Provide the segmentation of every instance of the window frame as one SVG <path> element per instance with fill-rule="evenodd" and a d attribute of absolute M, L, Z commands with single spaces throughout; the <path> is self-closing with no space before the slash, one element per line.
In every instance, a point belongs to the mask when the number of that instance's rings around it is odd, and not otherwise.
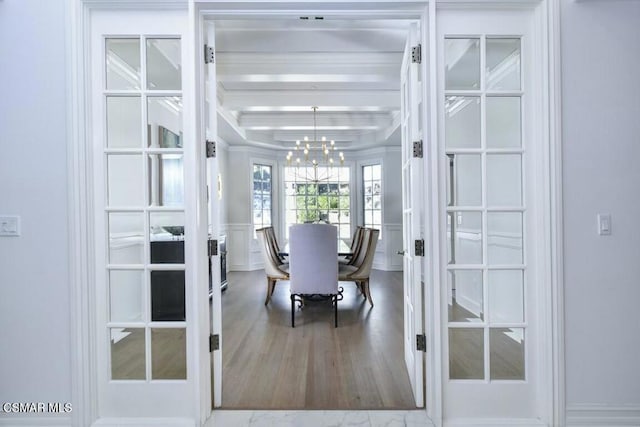
<path fill-rule="evenodd" d="M 347 162 L 345 161 L 343 165 L 335 166 L 336 167 L 341 167 L 348 168 L 349 198 L 348 196 L 349 204 L 349 219 L 348 223 L 349 227 L 349 236 L 341 236 L 338 231 L 338 238 L 347 240 L 351 238 L 356 221 L 354 219 L 354 214 L 358 213 L 356 205 L 358 200 L 357 195 L 358 188 L 356 178 L 356 166 L 354 162 Z M 290 166 L 284 161 L 280 169 L 281 174 L 279 182 L 279 188 L 284 194 L 279 206 L 281 207 L 283 214 L 281 220 L 284 240 L 288 240 L 287 209 L 286 200 L 285 177 L 286 173 L 284 168 L 296 166 Z M 343 225 L 347 223 L 339 223 Z"/>
<path fill-rule="evenodd" d="M 381 193 L 380 191 L 381 199 L 381 221 L 379 237 L 378 236 L 379 241 L 383 241 L 385 219 L 384 196 L 385 181 L 384 176 L 384 169 L 385 171 L 384 160 L 382 157 L 372 157 L 358 161 L 357 166 L 357 176 L 356 176 L 358 188 L 357 200 L 358 206 L 357 205 L 358 213 L 358 224 L 365 226 L 365 207 L 364 198 L 365 194 L 364 181 L 364 172 L 363 168 L 367 166 L 380 165 L 381 169 Z"/>
<path fill-rule="evenodd" d="M 252 237 L 254 240 L 258 238 L 255 232 L 256 228 L 256 224 L 254 222 L 254 210 L 253 206 L 254 196 L 254 189 L 253 170 L 255 165 L 269 166 L 271 169 L 271 225 L 276 229 L 279 222 L 279 215 L 278 211 L 280 206 L 278 202 L 278 196 L 279 192 L 278 187 L 280 185 L 278 164 L 276 160 L 259 157 L 250 157 L 249 162 L 250 167 L 249 170 L 250 177 L 248 187 L 249 185 L 249 214 Z"/>
<path fill-rule="evenodd" d="M 366 211 L 369 210 L 373 212 L 380 210 L 380 223 L 378 229 L 380 230 L 379 239 L 380 241 L 382 238 L 382 229 L 384 225 L 384 178 L 383 173 L 384 169 L 382 159 L 377 159 L 359 163 L 359 167 L 360 177 L 359 175 L 360 197 L 360 204 L 359 208 L 363 226 L 376 228 L 373 222 L 369 225 L 366 222 Z M 366 185 L 365 180 L 365 174 L 364 169 L 368 167 L 372 167 L 375 166 L 380 166 L 380 205 L 379 209 L 372 208 L 367 210 L 366 206 L 365 197 L 365 189 Z"/>

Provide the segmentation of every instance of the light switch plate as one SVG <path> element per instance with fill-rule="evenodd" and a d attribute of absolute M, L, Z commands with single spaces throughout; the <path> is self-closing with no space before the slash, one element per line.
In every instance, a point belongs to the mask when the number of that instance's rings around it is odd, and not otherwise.
<path fill-rule="evenodd" d="M 611 215 L 609 214 L 599 214 L 597 215 L 598 225 L 598 234 L 601 235 L 611 235 Z"/>
<path fill-rule="evenodd" d="M 20 216 L 0 216 L 0 236 L 20 236 Z"/>

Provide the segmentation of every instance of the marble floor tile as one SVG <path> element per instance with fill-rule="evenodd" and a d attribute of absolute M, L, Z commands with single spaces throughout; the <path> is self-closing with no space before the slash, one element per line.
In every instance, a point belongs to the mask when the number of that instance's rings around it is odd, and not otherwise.
<path fill-rule="evenodd" d="M 215 410 L 211 418 L 204 427 L 419 427 L 428 427 L 433 425 L 423 410 L 407 411 L 380 410 L 376 411 L 344 411 L 340 410 L 332 411 L 261 411 Z"/>

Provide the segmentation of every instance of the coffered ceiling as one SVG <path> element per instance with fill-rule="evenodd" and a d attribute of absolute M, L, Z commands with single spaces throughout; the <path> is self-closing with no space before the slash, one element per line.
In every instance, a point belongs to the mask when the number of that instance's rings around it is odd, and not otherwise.
<path fill-rule="evenodd" d="M 310 16 L 290 19 L 223 20 L 215 22 L 216 34 L 215 42 L 218 104 L 218 126 L 220 136 L 232 145 L 254 145 L 286 150 L 305 136 L 313 136 L 313 106 L 317 106 L 317 137 L 325 136 L 346 150 L 389 145 L 399 145 L 400 69 L 408 28 L 410 21 L 401 19 L 391 20 L 356 20 L 320 19 Z"/>

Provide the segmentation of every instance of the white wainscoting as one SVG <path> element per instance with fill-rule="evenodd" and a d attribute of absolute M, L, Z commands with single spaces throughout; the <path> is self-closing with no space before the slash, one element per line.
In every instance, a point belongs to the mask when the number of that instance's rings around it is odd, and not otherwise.
<path fill-rule="evenodd" d="M 402 224 L 384 224 L 382 227 L 382 238 L 378 243 L 376 250 L 376 255 L 374 259 L 373 268 L 378 270 L 389 271 L 401 271 L 403 266 L 402 260 L 402 256 L 398 255 L 397 251 L 402 250 L 403 243 L 402 238 Z"/>
<path fill-rule="evenodd" d="M 577 405 L 568 405 L 566 413 L 566 427 L 595 427 L 640 426 L 640 406 L 636 405 L 609 405 L 587 404 L 581 404 Z"/>
<path fill-rule="evenodd" d="M 244 223 L 230 223 L 222 226 L 226 233 L 227 249 L 227 271 L 250 271 L 262 269 L 263 265 L 262 257 L 257 239 L 254 238 L 253 225 Z"/>
<path fill-rule="evenodd" d="M 537 419 L 500 418 L 498 419 L 472 418 L 468 419 L 458 419 L 446 420 L 442 423 L 444 427 L 552 427 L 547 424 Z"/>
<path fill-rule="evenodd" d="M 223 227 L 226 229 L 227 259 L 227 267 L 228 271 L 250 271 L 250 259 L 249 255 L 250 251 L 250 237 L 252 237 L 252 224 L 244 224 L 230 223 Z"/>

